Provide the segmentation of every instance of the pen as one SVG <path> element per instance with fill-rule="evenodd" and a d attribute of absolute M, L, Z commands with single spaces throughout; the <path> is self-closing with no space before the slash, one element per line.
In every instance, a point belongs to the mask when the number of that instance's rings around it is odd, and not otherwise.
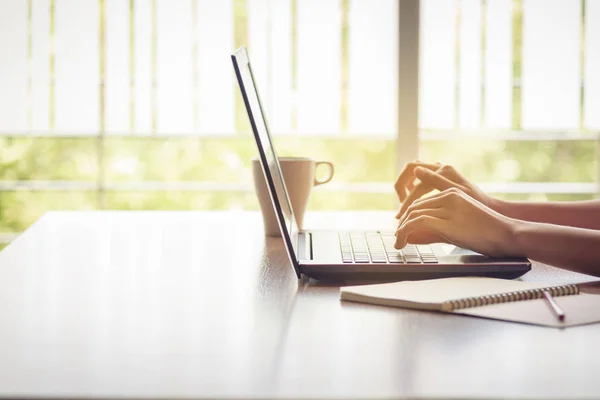
<path fill-rule="evenodd" d="M 555 314 L 559 321 L 564 321 L 565 317 L 564 311 L 560 308 L 554 299 L 548 291 L 543 291 L 543 296 L 549 306 L 554 314 Z"/>

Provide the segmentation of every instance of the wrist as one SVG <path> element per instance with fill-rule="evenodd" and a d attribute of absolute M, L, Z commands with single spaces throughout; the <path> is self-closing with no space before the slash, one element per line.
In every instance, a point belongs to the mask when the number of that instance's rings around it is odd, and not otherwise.
<path fill-rule="evenodd" d="M 489 196 L 488 195 L 489 200 L 487 202 L 487 206 L 498 213 L 506 216 L 507 214 L 507 209 L 509 205 L 509 202 Z"/>
<path fill-rule="evenodd" d="M 514 253 L 513 256 L 524 257 L 528 257 L 528 248 L 527 243 L 529 239 L 529 235 L 532 227 L 535 223 L 532 222 L 514 219 L 511 219 L 511 238 L 510 243 Z"/>

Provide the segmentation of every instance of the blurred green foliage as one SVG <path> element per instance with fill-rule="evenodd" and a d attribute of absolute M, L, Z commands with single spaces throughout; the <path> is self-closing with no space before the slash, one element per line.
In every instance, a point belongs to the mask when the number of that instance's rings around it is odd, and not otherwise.
<path fill-rule="evenodd" d="M 483 139 L 479 141 L 439 141 L 422 143 L 421 152 L 423 160 L 436 160 L 446 164 L 455 165 L 471 179 L 478 182 L 595 182 L 597 177 L 596 146 L 595 141 L 492 141 Z"/>
<path fill-rule="evenodd" d="M 231 191 L 107 191 L 102 193 L 92 190 L 48 191 L 0 191 L 0 232 L 18 232 L 26 228 L 47 210 L 76 209 L 259 209 L 252 191 L 251 158 L 256 156 L 255 144 L 248 133 L 242 137 L 173 139 L 151 138 L 105 138 L 103 142 L 96 138 L 0 138 L 0 181 L 73 181 L 89 183 L 92 189 L 97 181 L 109 185 L 148 181 L 171 182 L 186 182 L 197 181 L 241 184 L 240 190 Z M 596 141 L 494 141 L 482 139 L 468 141 L 428 141 L 421 144 L 422 159 L 455 165 L 468 177 L 477 182 L 592 182 L 597 180 Z M 314 190 L 309 209 L 394 209 L 397 202 L 391 186 L 397 174 L 394 140 L 362 138 L 303 138 L 278 136 L 275 141 L 280 156 L 309 156 L 315 159 L 331 161 L 337 166 L 333 182 L 350 183 L 381 182 L 390 184 L 390 193 L 353 193 L 330 190 L 325 186 Z M 543 198 L 558 200 L 587 199 L 591 195 L 519 195 L 501 196 L 514 199 Z"/>

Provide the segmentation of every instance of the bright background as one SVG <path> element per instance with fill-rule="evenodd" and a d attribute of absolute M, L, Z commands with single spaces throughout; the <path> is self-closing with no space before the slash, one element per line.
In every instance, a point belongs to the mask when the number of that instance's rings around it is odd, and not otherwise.
<path fill-rule="evenodd" d="M 406 133 L 397 133 L 399 0 L 0 0 L 0 239 L 7 243 L 49 209 L 259 209 L 251 187 L 250 159 L 257 155 L 228 55 L 241 44 L 247 44 L 280 155 L 301 155 L 334 162 L 337 168 L 334 182 L 314 190 L 309 209 L 393 209 L 398 206 L 391 186 L 399 170 L 396 141 Z M 419 159 L 453 164 L 468 177 L 502 198 L 547 200 L 588 199 L 598 195 L 598 133 L 600 125 L 600 0 L 421 0 L 420 5 L 420 52 L 419 63 Z"/>

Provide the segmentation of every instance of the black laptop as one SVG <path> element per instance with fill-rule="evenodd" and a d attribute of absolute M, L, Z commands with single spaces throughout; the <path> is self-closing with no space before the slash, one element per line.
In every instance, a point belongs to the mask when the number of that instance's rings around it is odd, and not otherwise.
<path fill-rule="evenodd" d="M 383 281 L 427 279 L 458 276 L 483 276 L 505 278 L 517 278 L 531 269 L 529 260 L 522 258 L 492 258 L 452 246 L 442 244 L 422 245 L 408 245 L 403 249 L 397 250 L 393 247 L 395 239 L 393 232 L 365 231 L 298 231 L 274 146 L 271 139 L 265 111 L 262 106 L 253 75 L 246 47 L 242 47 L 232 55 L 232 62 L 257 145 L 260 159 L 283 239 L 291 262 L 299 279 L 302 275 L 321 280 L 350 281 Z"/>

